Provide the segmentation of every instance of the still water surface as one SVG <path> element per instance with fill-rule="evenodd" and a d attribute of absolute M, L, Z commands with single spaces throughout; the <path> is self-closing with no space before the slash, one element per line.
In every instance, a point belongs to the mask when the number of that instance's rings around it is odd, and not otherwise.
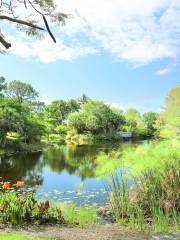
<path fill-rule="evenodd" d="M 82 146 L 78 147 L 74 146 L 61 146 L 57 149 L 47 149 L 40 153 L 24 153 L 18 154 L 8 157 L 0 157 L 0 176 L 5 181 L 10 181 L 14 183 L 18 180 L 23 180 L 30 186 L 38 186 L 37 193 L 37 197 L 40 199 L 48 199 L 57 201 L 59 200 L 66 202 L 74 201 L 79 204 L 84 203 L 82 204 L 99 203 L 106 202 L 106 193 L 103 180 L 95 178 L 96 160 L 97 155 L 101 152 L 107 153 L 112 150 L 115 150 L 119 148 L 123 148 L 132 143 L 128 142 L 116 145 L 103 144 L 99 145 Z"/>

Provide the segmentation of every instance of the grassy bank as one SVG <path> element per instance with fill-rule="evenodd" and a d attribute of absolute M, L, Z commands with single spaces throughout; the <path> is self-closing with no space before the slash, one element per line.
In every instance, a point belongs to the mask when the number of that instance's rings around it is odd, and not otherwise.
<path fill-rule="evenodd" d="M 180 217 L 179 213 L 180 209 L 180 142 L 176 140 L 166 141 L 159 143 L 155 142 L 148 145 L 143 145 L 136 148 L 129 148 L 124 152 L 112 153 L 109 155 L 101 154 L 98 159 L 99 165 L 97 172 L 98 175 L 104 175 L 111 171 L 111 175 L 107 182 L 107 189 L 109 193 L 109 201 L 110 203 L 117 222 L 118 222 L 143 229 L 148 225 L 152 227 L 156 231 L 168 231 L 173 228 L 179 231 L 180 227 Z"/>
<path fill-rule="evenodd" d="M 21 233 L 1 233 L 0 235 L 0 239 L 3 240 L 32 240 L 35 238 L 33 237 L 27 236 Z M 50 240 L 50 238 L 40 237 L 42 238 L 36 237 L 36 240 Z"/>

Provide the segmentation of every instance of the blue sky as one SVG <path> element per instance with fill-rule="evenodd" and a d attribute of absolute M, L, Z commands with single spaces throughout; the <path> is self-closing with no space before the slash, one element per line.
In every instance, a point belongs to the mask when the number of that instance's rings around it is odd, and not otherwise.
<path fill-rule="evenodd" d="M 180 83 L 179 79 L 180 73 L 179 67 L 167 75 L 159 76 L 155 74 L 156 68 L 163 66 L 165 61 L 153 63 L 143 67 L 135 68 L 127 64 L 119 62 L 107 54 L 103 54 L 96 56 L 85 56 L 70 62 L 59 60 L 59 61 L 47 64 L 34 62 L 29 60 L 25 60 L 17 56 L 5 55 L 0 55 L 0 73 L 7 78 L 8 81 L 13 80 L 20 80 L 29 82 L 39 91 L 41 99 L 48 101 L 55 99 L 61 99 L 76 98 L 84 93 L 94 99 L 99 99 L 111 103 L 115 106 L 120 107 L 127 108 L 131 106 L 139 108 L 140 111 L 153 110 L 159 110 L 163 104 L 163 100 L 167 92 L 172 88 L 176 86 Z"/>
<path fill-rule="evenodd" d="M 60 33 L 55 28 L 58 44 L 54 46 L 48 36 L 42 41 L 36 40 L 31 40 L 27 37 L 14 35 L 9 37 L 14 43 L 10 53 L 6 55 L 0 55 L 0 74 L 6 77 L 8 81 L 13 80 L 19 80 L 30 82 L 39 92 L 41 99 L 47 102 L 56 99 L 61 99 L 76 98 L 85 93 L 91 98 L 102 100 L 113 105 L 121 108 L 136 107 L 142 112 L 150 110 L 158 111 L 163 105 L 163 100 L 168 91 L 172 88 L 180 84 L 179 49 L 180 24 L 175 23 L 180 17 L 177 13 L 179 5 L 178 1 L 162 0 L 150 0 L 147 9 L 142 13 L 136 5 L 131 6 L 128 0 L 126 5 L 123 1 L 112 0 L 113 9 L 106 0 L 101 0 L 97 3 L 93 0 L 88 0 L 84 6 L 82 0 L 67 0 L 64 6 L 64 12 L 71 12 L 74 16 L 73 21 L 69 20 L 66 27 Z M 101 4 L 104 4 L 104 11 L 100 19 L 98 14 Z M 136 3 L 143 4 L 147 1 L 135 0 Z M 72 4 L 76 5 L 72 8 Z"/>

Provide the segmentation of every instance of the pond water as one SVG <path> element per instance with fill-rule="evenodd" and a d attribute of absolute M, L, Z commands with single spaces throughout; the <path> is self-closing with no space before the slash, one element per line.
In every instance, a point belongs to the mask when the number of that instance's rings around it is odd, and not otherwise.
<path fill-rule="evenodd" d="M 95 170 L 97 166 L 96 159 L 97 155 L 101 152 L 105 152 L 107 153 L 113 149 L 123 148 L 131 143 L 128 142 L 124 143 L 111 145 L 109 144 L 82 146 L 77 147 L 75 146 L 61 146 L 55 149 L 46 149 L 41 153 L 26 153 L 16 154 L 9 157 L 0 157 L 0 177 L 2 177 L 3 181 L 10 181 L 14 183 L 18 180 L 24 180 L 28 186 L 37 186 L 37 198 L 53 200 L 57 201 L 70 202 L 74 201 L 78 204 L 82 203 L 86 205 L 93 203 L 97 203 L 97 204 L 106 202 L 107 196 L 104 185 L 104 181 L 96 178 L 95 175 Z"/>

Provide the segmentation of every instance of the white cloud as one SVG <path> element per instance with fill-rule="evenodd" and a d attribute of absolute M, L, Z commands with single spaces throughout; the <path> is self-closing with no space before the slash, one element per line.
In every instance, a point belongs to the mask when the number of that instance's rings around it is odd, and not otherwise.
<path fill-rule="evenodd" d="M 142 113 L 146 112 L 147 110 L 148 112 L 148 109 L 142 105 L 137 104 L 133 103 L 124 103 L 120 102 L 122 103 L 118 102 L 107 102 L 107 104 L 114 108 L 121 109 L 124 111 L 125 111 L 130 108 L 134 108 L 141 112 Z"/>
<path fill-rule="evenodd" d="M 52 102 L 52 98 L 51 100 L 47 95 L 43 95 L 39 97 L 39 101 L 43 102 L 48 105 L 49 104 Z"/>
<path fill-rule="evenodd" d="M 176 63 L 171 63 L 164 67 L 165 68 L 159 69 L 160 70 L 156 71 L 156 75 L 157 75 L 161 76 L 166 75 L 173 71 L 173 69 L 179 64 L 175 62 Z"/>
<path fill-rule="evenodd" d="M 180 56 L 180 0 L 149 0 L 148 2 L 144 0 L 97 0 L 68 0 L 62 1 L 56 0 L 59 10 L 71 14 L 71 16 L 67 22 L 66 26 L 58 31 L 56 29 L 58 44 L 54 45 L 48 35 L 45 41 L 38 41 L 23 43 L 21 38 L 14 46 L 13 53 L 16 47 L 15 54 L 19 54 L 24 57 L 35 57 L 41 61 L 48 62 L 54 61 L 60 59 L 71 60 L 83 55 L 90 54 L 94 54 L 101 51 L 107 51 L 119 60 L 128 62 L 136 66 L 144 64 L 161 59 L 178 59 Z"/>
<path fill-rule="evenodd" d="M 50 40 L 48 36 L 46 36 L 46 38 L 42 40 L 30 41 L 28 37 L 21 37 L 20 40 L 13 36 L 8 36 L 9 41 L 13 42 L 11 49 L 10 48 L 11 53 L 16 54 L 14 55 L 19 55 L 24 58 L 32 58 L 38 61 L 40 61 L 46 63 L 52 62 L 58 60 L 65 60 L 69 61 L 73 60 L 78 57 L 81 56 L 89 54 L 94 54 L 98 51 L 96 49 L 90 46 L 69 46 L 65 45 L 65 44 L 62 39 L 59 39 L 57 44 L 55 44 Z"/>

